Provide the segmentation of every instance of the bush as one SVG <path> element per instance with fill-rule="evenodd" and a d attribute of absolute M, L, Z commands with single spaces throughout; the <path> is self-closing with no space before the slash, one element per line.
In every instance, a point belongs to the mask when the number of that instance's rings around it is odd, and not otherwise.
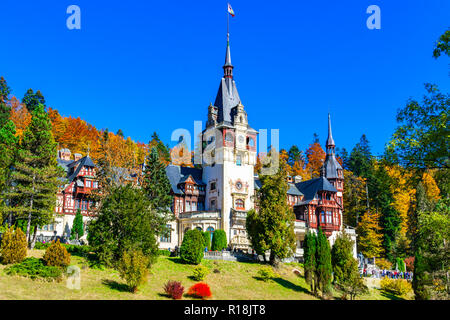
<path fill-rule="evenodd" d="M 406 266 L 406 270 L 409 272 L 413 272 L 414 270 L 414 263 L 415 257 L 413 256 L 409 257 L 406 257 L 404 261 Z"/>
<path fill-rule="evenodd" d="M 133 250 L 129 251 L 126 251 L 123 253 L 118 265 L 118 270 L 122 279 L 124 279 L 129 287 L 131 292 L 136 293 L 139 285 L 144 284 L 147 280 L 148 275 L 148 271 L 149 259 L 143 255 L 142 251 L 138 250 Z"/>
<path fill-rule="evenodd" d="M 60 281 L 62 278 L 62 270 L 57 267 L 45 265 L 43 259 L 33 258 L 35 257 L 30 257 L 18 264 L 13 265 L 5 269 L 6 274 L 11 275 L 17 275 L 24 276 L 32 278 L 30 279 L 42 278 L 48 281 L 55 280 Z"/>
<path fill-rule="evenodd" d="M 212 296 L 211 291 L 209 285 L 203 282 L 199 282 L 190 287 L 188 291 L 188 295 L 195 297 L 201 298 L 203 299 L 208 298 Z"/>
<path fill-rule="evenodd" d="M 170 251 L 168 250 L 159 249 L 158 254 L 158 255 L 163 256 L 170 256 Z"/>
<path fill-rule="evenodd" d="M 43 250 L 47 249 L 50 245 L 52 243 L 48 242 L 46 243 L 36 242 L 34 248 L 35 249 L 39 250 Z"/>
<path fill-rule="evenodd" d="M 386 259 L 382 258 L 378 259 L 376 259 L 376 265 L 381 269 L 391 270 L 392 268 L 392 263 Z"/>
<path fill-rule="evenodd" d="M 177 300 L 181 299 L 184 292 L 184 288 L 181 284 L 181 282 L 175 281 L 169 280 L 164 287 L 164 290 L 167 295 L 176 300 Z"/>
<path fill-rule="evenodd" d="M 195 267 L 193 271 L 193 275 L 192 278 L 197 281 L 201 281 L 204 280 L 204 279 L 209 272 L 209 270 L 207 267 L 200 265 L 199 265 Z"/>
<path fill-rule="evenodd" d="M 273 268 L 269 266 L 264 266 L 259 270 L 257 274 L 259 279 L 264 281 L 265 282 L 266 282 L 278 276 L 273 270 Z"/>
<path fill-rule="evenodd" d="M 18 228 L 14 231 L 13 226 L 3 234 L 2 239 L 1 248 L 0 250 L 2 263 L 5 264 L 20 263 L 26 258 L 27 254 L 27 240 L 25 235 L 22 230 Z"/>
<path fill-rule="evenodd" d="M 405 263 L 402 258 L 397 258 L 396 261 L 396 263 L 398 271 L 402 272 L 406 272 L 406 268 Z"/>
<path fill-rule="evenodd" d="M 215 251 L 220 251 L 226 248 L 227 246 L 227 240 L 225 231 L 220 229 L 218 229 L 214 231 L 212 241 L 212 250 Z"/>
<path fill-rule="evenodd" d="M 384 277 L 380 282 L 381 289 L 387 292 L 389 292 L 395 295 L 400 296 L 404 295 L 408 293 L 412 290 L 412 286 L 411 283 L 406 280 L 402 279 L 396 279 L 398 280 L 391 279 L 387 277 Z"/>
<path fill-rule="evenodd" d="M 202 232 L 198 230 L 189 230 L 185 233 L 182 244 L 180 248 L 180 256 L 183 262 L 191 264 L 199 264 L 203 257 L 203 251 L 204 249 L 203 244 L 204 238 L 203 240 Z"/>
<path fill-rule="evenodd" d="M 207 248 L 207 250 L 211 250 L 211 237 L 209 232 L 203 232 L 202 235 L 203 235 L 204 243 L 204 248 Z"/>
<path fill-rule="evenodd" d="M 57 242 L 52 242 L 50 246 L 47 248 L 45 253 L 43 257 L 43 259 L 48 266 L 54 266 L 58 267 L 65 268 L 70 264 L 70 259 L 71 261 L 70 255 L 65 247 L 57 240 Z"/>

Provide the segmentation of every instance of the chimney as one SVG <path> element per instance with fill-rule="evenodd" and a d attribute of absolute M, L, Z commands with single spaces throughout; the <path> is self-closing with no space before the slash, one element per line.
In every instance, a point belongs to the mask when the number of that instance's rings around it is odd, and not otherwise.
<path fill-rule="evenodd" d="M 302 177 L 298 175 L 297 175 L 295 176 L 294 177 L 294 183 L 300 183 L 302 181 Z"/>
<path fill-rule="evenodd" d="M 78 153 L 75 153 L 74 156 L 74 161 L 77 161 L 82 158 L 82 155 Z"/>
<path fill-rule="evenodd" d="M 64 149 L 60 149 L 58 152 L 58 157 L 62 160 L 71 160 L 71 151 L 69 149 L 65 148 Z"/>

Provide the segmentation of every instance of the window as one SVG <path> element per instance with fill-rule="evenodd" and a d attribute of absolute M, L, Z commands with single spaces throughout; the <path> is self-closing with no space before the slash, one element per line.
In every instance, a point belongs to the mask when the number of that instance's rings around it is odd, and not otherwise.
<path fill-rule="evenodd" d="M 216 200 L 214 199 L 212 199 L 210 203 L 210 209 L 212 210 L 216 210 Z"/>
<path fill-rule="evenodd" d="M 95 181 L 93 183 L 93 188 L 98 188 L 98 183 L 99 182 Z"/>
<path fill-rule="evenodd" d="M 254 147 L 255 145 L 254 139 L 250 137 L 248 137 L 247 140 L 247 145 L 251 147 Z"/>
<path fill-rule="evenodd" d="M 197 211 L 197 202 L 194 202 L 193 200 L 191 207 L 192 211 Z"/>
<path fill-rule="evenodd" d="M 191 211 L 191 205 L 190 201 L 186 201 L 186 210 L 184 211 L 188 212 Z"/>
<path fill-rule="evenodd" d="M 238 209 L 243 209 L 245 208 L 244 201 L 241 199 L 237 199 L 235 202 L 235 208 Z"/>
<path fill-rule="evenodd" d="M 327 211 L 326 214 L 326 222 L 327 224 L 331 224 L 332 222 L 332 211 Z"/>
<path fill-rule="evenodd" d="M 75 209 L 80 209 L 80 199 L 76 199 L 75 202 Z"/>
<path fill-rule="evenodd" d="M 323 223 L 325 223 L 325 213 L 322 211 L 320 214 L 321 218 L 320 222 Z"/>
<path fill-rule="evenodd" d="M 326 200 L 331 200 L 331 196 L 328 192 L 326 195 Z"/>
<path fill-rule="evenodd" d="M 201 227 L 196 227 L 196 230 L 203 231 Z"/>
<path fill-rule="evenodd" d="M 236 164 L 237 166 L 241 166 L 241 156 L 239 155 L 237 155 L 236 160 Z"/>
<path fill-rule="evenodd" d="M 211 227 L 208 227 L 206 231 L 209 233 L 210 233 L 210 238 L 212 244 L 212 239 L 214 231 L 214 228 L 210 226 Z"/>
<path fill-rule="evenodd" d="M 91 180 L 87 180 L 85 181 L 85 185 L 87 188 L 91 188 L 92 185 L 91 182 L 92 184 Z"/>
<path fill-rule="evenodd" d="M 233 140 L 233 134 L 231 132 L 227 132 L 229 133 L 226 133 L 225 137 L 225 141 L 232 142 Z"/>
<path fill-rule="evenodd" d="M 86 200 L 82 200 L 82 205 L 81 209 L 83 210 L 87 210 L 87 205 L 88 201 Z"/>
<path fill-rule="evenodd" d="M 200 211 L 204 211 L 204 203 L 202 202 L 198 202 L 198 210 Z"/>
<path fill-rule="evenodd" d="M 212 191 L 216 190 L 216 183 L 215 182 L 211 182 L 210 186 L 210 190 Z"/>
<path fill-rule="evenodd" d="M 166 226 L 168 230 L 166 234 L 162 235 L 160 238 L 160 242 L 164 242 L 169 243 L 171 242 L 171 228 L 170 224 L 167 224 Z"/>

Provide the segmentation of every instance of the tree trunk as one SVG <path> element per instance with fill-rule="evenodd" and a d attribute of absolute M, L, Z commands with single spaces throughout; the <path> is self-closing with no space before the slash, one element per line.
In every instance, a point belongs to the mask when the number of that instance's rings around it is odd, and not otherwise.
<path fill-rule="evenodd" d="M 35 226 L 32 240 L 31 242 L 30 249 L 34 249 L 36 241 L 37 235 L 37 226 Z"/>
<path fill-rule="evenodd" d="M 32 187 L 33 192 L 31 196 L 30 205 L 30 210 L 28 214 L 27 228 L 26 232 L 26 236 L 28 243 L 29 248 L 31 248 L 30 243 L 31 238 L 30 240 L 31 222 L 32 214 L 34 199 L 34 183 L 36 176 L 35 178 L 35 174 L 33 177 L 33 189 Z"/>

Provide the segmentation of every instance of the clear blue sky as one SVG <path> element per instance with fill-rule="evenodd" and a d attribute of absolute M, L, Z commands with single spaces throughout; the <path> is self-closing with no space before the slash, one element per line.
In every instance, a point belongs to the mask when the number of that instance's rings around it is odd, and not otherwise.
<path fill-rule="evenodd" d="M 367 136 L 375 153 L 381 153 L 396 125 L 395 116 L 397 109 L 404 106 L 409 97 L 421 98 L 424 93 L 423 82 L 434 82 L 446 93 L 450 88 L 448 58 L 432 59 L 432 53 L 436 40 L 450 25 L 450 0 L 388 0 L 301 1 L 229 0 L 237 16 L 231 19 L 231 51 L 235 78 L 242 101 L 248 113 L 250 124 L 256 129 L 280 128 L 280 143 L 285 149 L 296 143 L 303 150 L 312 140 L 313 132 L 318 133 L 322 144 L 326 139 L 327 113 L 331 111 L 334 137 L 338 147 L 352 148 L 364 132 Z M 153 131 L 157 131 L 164 142 L 169 143 L 172 131 L 177 128 L 193 129 L 193 120 L 206 121 L 208 104 L 214 101 L 223 71 L 226 40 L 226 1 L 218 0 L 171 1 L 39 0 L 2 0 L 0 4 L 0 74 L 5 77 L 16 96 L 21 99 L 28 88 L 42 91 L 49 106 L 57 109 L 65 116 L 80 117 L 98 128 L 108 128 L 115 133 L 119 128 L 136 141 L 148 142 Z M 66 26 L 66 8 L 74 3 L 81 8 L 81 30 L 68 30 Z M 381 30 L 368 30 L 366 8 L 373 3 L 381 7 Z"/>

